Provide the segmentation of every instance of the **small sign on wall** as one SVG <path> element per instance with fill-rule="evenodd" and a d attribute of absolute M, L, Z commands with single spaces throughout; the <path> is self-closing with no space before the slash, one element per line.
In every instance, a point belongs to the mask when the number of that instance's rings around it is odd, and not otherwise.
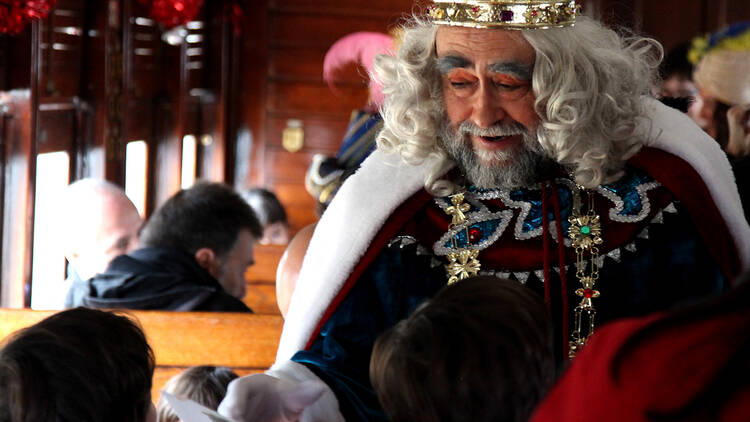
<path fill-rule="evenodd" d="M 292 153 L 296 152 L 302 149 L 304 145 L 304 131 L 302 125 L 302 121 L 297 119 L 289 119 L 285 128 L 282 133 L 282 145 L 285 150 Z"/>

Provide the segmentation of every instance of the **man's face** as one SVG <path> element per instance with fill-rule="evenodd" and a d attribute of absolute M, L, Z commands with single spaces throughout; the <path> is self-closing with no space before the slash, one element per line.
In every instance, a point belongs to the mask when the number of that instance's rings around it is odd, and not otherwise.
<path fill-rule="evenodd" d="M 717 128 L 714 119 L 714 115 L 717 105 L 717 101 L 710 95 L 699 88 L 699 94 L 695 97 L 695 101 L 691 105 L 688 111 L 689 116 L 706 132 L 713 138 L 716 138 L 717 134 Z"/>
<path fill-rule="evenodd" d="M 242 229 L 239 233 L 234 246 L 219 262 L 218 272 L 215 276 L 224 289 L 231 295 L 240 299 L 244 298 L 246 294 L 246 286 L 245 273 L 249 266 L 253 265 L 254 261 L 253 254 L 255 239 L 249 231 Z"/>
<path fill-rule="evenodd" d="M 667 78 L 663 82 L 661 96 L 676 98 L 688 98 L 695 97 L 697 93 L 697 90 L 693 82 L 689 79 L 683 76 L 675 74 Z"/>
<path fill-rule="evenodd" d="M 114 204 L 110 207 L 105 209 L 105 213 L 102 217 L 102 222 L 97 239 L 97 244 L 104 255 L 107 263 L 117 256 L 130 252 L 137 247 L 138 234 L 143 222 L 136 208 L 128 201 L 119 198 L 118 204 Z"/>
<path fill-rule="evenodd" d="M 83 279 L 87 279 L 105 270 L 112 259 L 120 255 L 128 253 L 136 248 L 138 240 L 138 234 L 142 224 L 142 219 L 137 210 L 126 197 L 118 195 L 109 195 L 98 205 L 93 205 L 84 216 L 79 216 L 76 223 L 82 227 L 78 232 L 80 236 L 79 241 L 74 243 L 76 247 L 67 254 L 79 276 Z"/>
<path fill-rule="evenodd" d="M 263 227 L 263 238 L 258 242 L 263 245 L 283 245 L 289 243 L 289 229 L 287 224 L 283 222 L 276 222 L 274 223 L 268 224 Z"/>
<path fill-rule="evenodd" d="M 446 120 L 441 131 L 443 146 L 474 183 L 480 185 L 504 183 L 511 180 L 510 184 L 526 182 L 530 174 L 515 174 L 521 172 L 532 172 L 539 155 L 532 152 L 536 143 L 533 135 L 540 118 L 534 110 L 534 96 L 531 87 L 531 79 L 536 53 L 519 32 L 440 26 L 436 36 L 437 67 L 441 76 L 442 98 Z M 492 173 L 508 173 L 499 177 Z"/>

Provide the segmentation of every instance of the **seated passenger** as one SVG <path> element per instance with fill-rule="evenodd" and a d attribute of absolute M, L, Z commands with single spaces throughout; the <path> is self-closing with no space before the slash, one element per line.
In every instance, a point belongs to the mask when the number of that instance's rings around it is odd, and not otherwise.
<path fill-rule="evenodd" d="M 370 379 L 384 409 L 392 422 L 485 421 L 520 422 L 527 420 L 532 410 L 555 379 L 552 324 L 541 298 L 529 289 L 515 281 L 484 276 L 458 281 L 448 286 L 418 308 L 408 317 L 380 336 L 375 343 L 370 364 Z"/>
<path fill-rule="evenodd" d="M 143 333 L 136 323 L 127 317 L 93 309 L 77 308 L 58 313 L 11 335 L 0 350 L 0 421 L 21 422 L 52 421 L 96 421 L 129 422 L 155 421 L 155 413 L 150 394 L 154 369 L 154 357 Z"/>
<path fill-rule="evenodd" d="M 261 188 L 251 188 L 242 192 L 242 196 L 250 206 L 258 219 L 263 230 L 263 235 L 258 242 L 263 245 L 271 244 L 278 245 L 283 245 L 289 243 L 289 225 L 285 209 L 274 193 L 268 190 Z"/>
<path fill-rule="evenodd" d="M 141 231 L 139 249 L 114 259 L 105 272 L 98 274 L 89 281 L 80 305 L 99 308 L 154 309 L 182 311 L 225 311 L 252 312 L 241 300 L 246 294 L 244 273 L 253 262 L 254 241 L 262 234 L 259 223 L 247 203 L 228 186 L 218 183 L 200 183 L 174 195 L 153 214 Z"/>
<path fill-rule="evenodd" d="M 97 273 L 104 271 L 114 257 L 130 252 L 136 248 L 139 230 L 143 222 L 136 208 L 120 187 L 104 180 L 88 179 L 81 179 L 69 185 L 64 191 L 59 221 L 62 232 L 60 236 L 63 252 L 69 263 L 64 289 L 65 293 L 64 306 L 70 308 L 75 303 L 80 303 L 81 297 L 72 297 L 83 290 L 80 285 Z"/>
<path fill-rule="evenodd" d="M 611 422 L 686 421 L 750 421 L 750 282 L 750 272 L 733 290 L 716 299 L 664 314 L 619 321 L 601 328 L 575 359 L 569 369 L 534 413 L 531 422 L 573 422 L 606 421 Z"/>
<path fill-rule="evenodd" d="M 700 94 L 696 99 L 696 104 L 692 108 L 698 110 L 697 115 L 691 116 L 709 135 L 715 139 L 727 154 L 733 171 L 746 218 L 750 221 L 750 73 L 747 69 L 750 65 L 750 21 L 735 23 L 708 36 L 694 40 L 690 56 L 696 65 L 693 76 Z"/>
<path fill-rule="evenodd" d="M 226 394 L 228 383 L 239 377 L 230 368 L 210 366 L 194 366 L 183 371 L 169 380 L 163 390 L 181 399 L 190 399 L 215 411 Z M 179 418 L 163 395 L 158 401 L 156 413 L 158 422 L 180 422 Z"/>

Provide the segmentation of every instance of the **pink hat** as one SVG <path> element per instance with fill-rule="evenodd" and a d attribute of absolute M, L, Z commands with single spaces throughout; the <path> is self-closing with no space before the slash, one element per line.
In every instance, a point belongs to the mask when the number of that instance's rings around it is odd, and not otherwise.
<path fill-rule="evenodd" d="M 369 87 L 371 104 L 379 108 L 383 101 L 382 86 L 372 78 L 373 73 L 374 59 L 377 54 L 393 54 L 394 47 L 393 38 L 386 34 L 374 32 L 357 32 L 347 35 L 338 40 L 330 47 L 325 56 L 324 61 L 323 78 L 335 92 L 334 84 L 336 81 L 335 72 L 350 62 L 356 62 L 362 65 L 370 76 Z"/>

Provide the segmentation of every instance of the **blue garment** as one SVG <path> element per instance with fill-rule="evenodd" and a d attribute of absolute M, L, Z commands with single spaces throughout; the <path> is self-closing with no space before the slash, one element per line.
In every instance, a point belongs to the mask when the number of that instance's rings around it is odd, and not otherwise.
<path fill-rule="evenodd" d="M 379 113 L 372 113 L 361 110 L 353 111 L 340 148 L 336 156 L 337 161 L 343 168 L 347 169 L 358 168 L 364 159 L 375 149 L 376 143 L 376 137 L 383 125 L 382 118 Z"/>

